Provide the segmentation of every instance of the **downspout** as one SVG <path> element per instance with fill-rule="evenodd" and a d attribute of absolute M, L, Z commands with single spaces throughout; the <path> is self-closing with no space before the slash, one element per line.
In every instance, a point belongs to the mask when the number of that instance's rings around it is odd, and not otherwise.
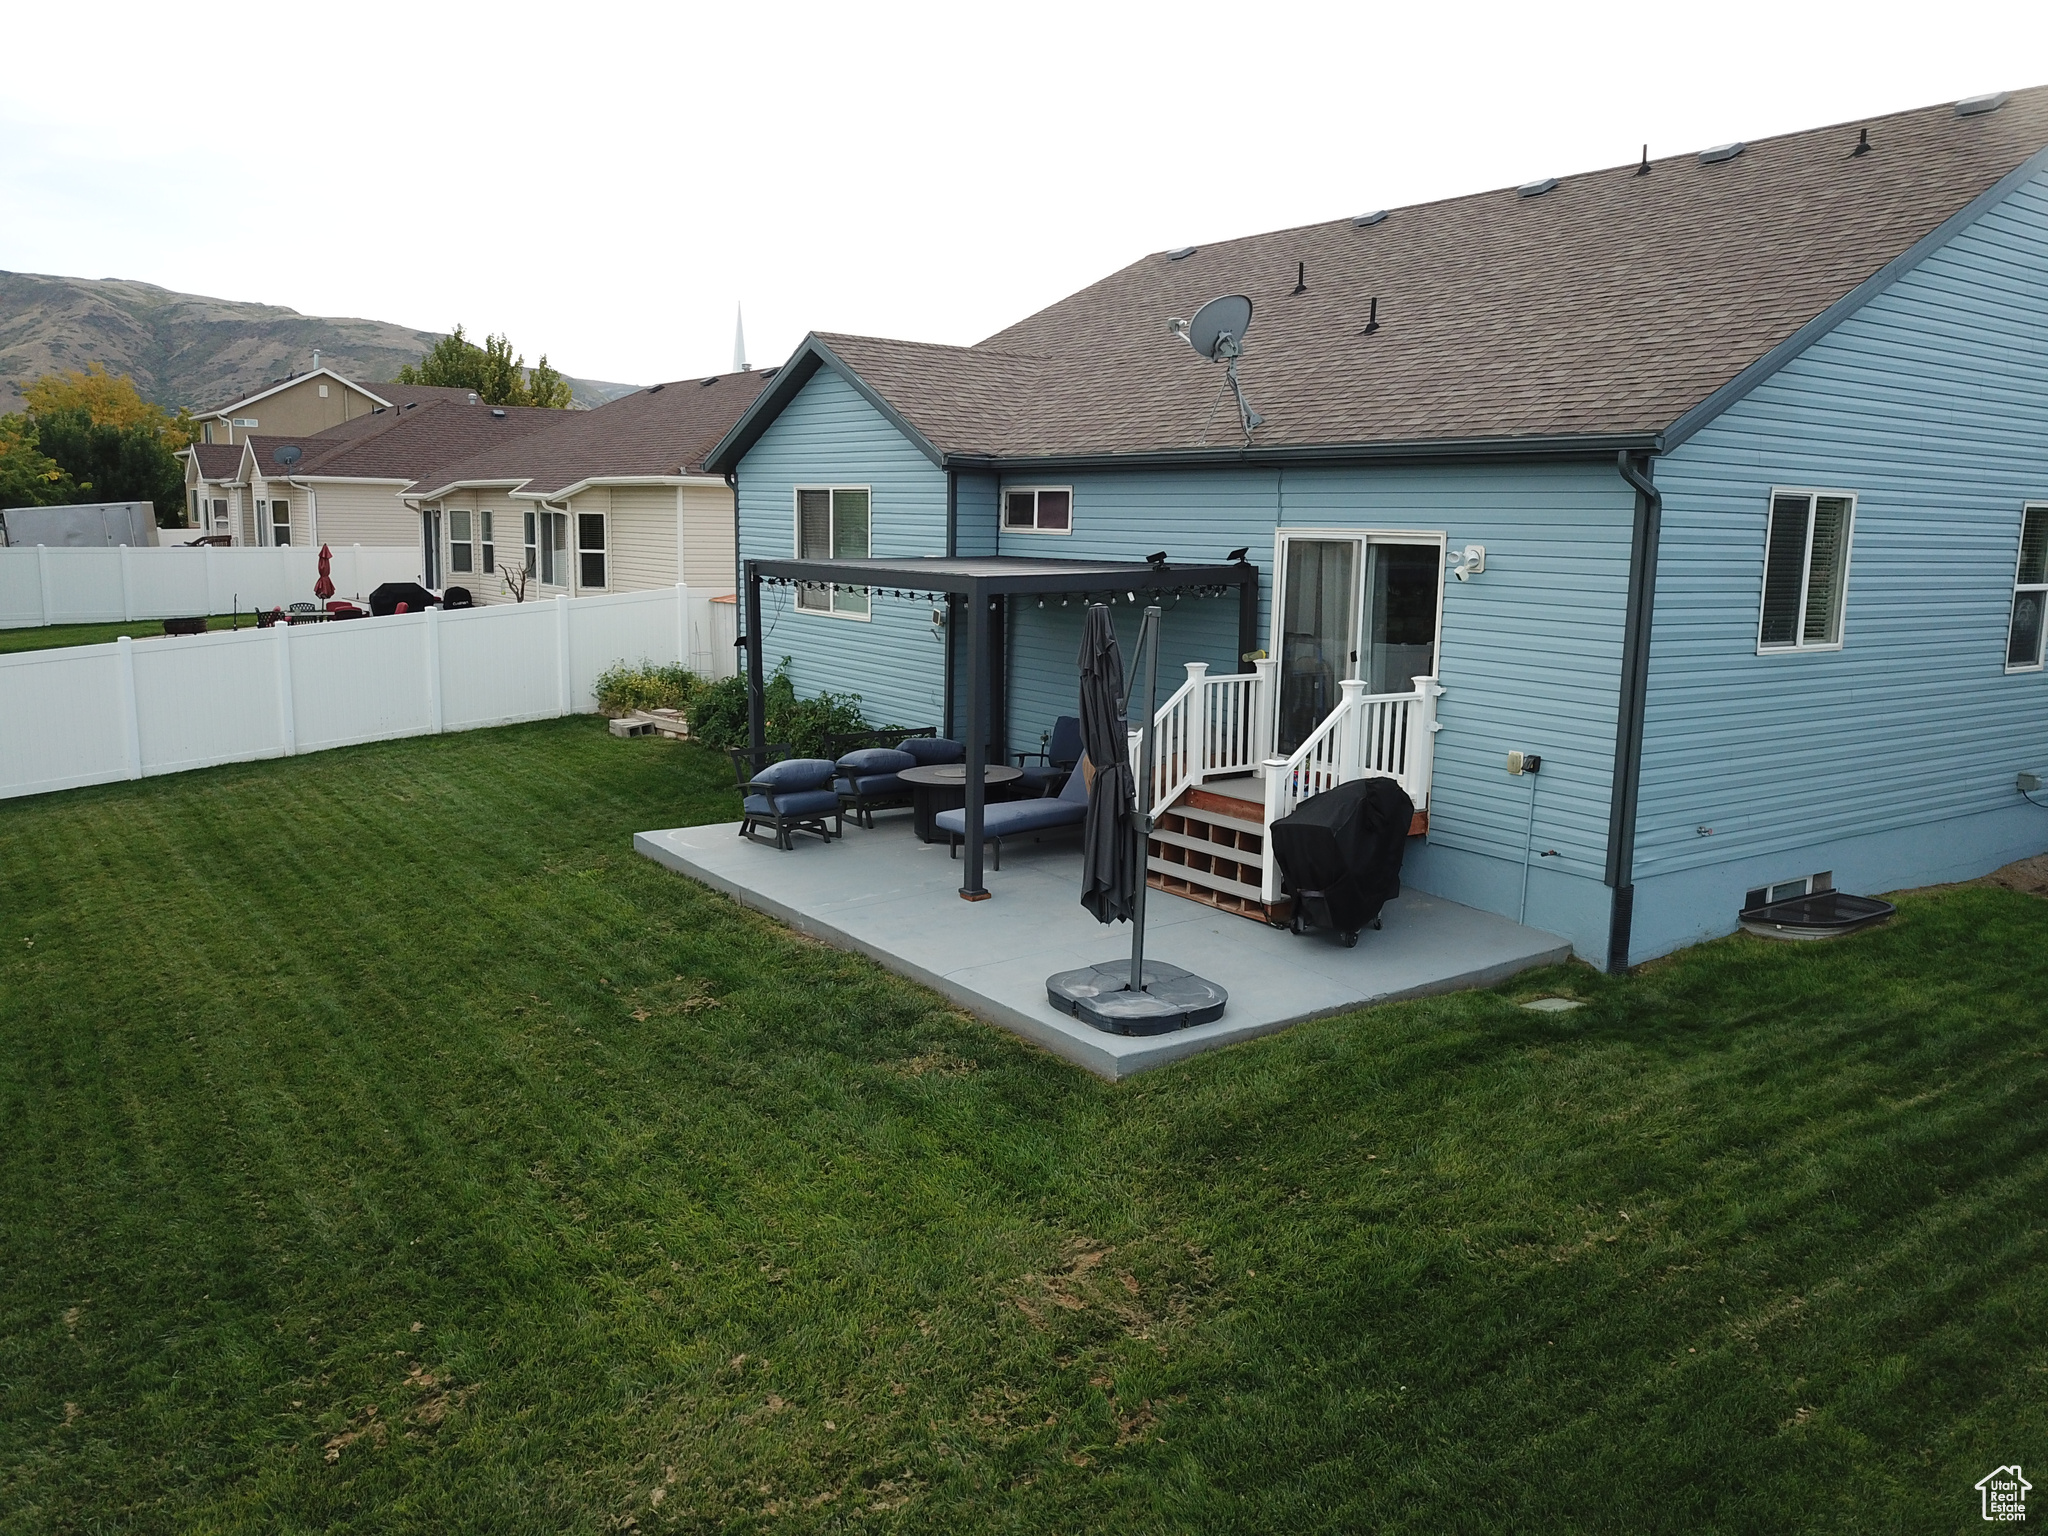
<path fill-rule="evenodd" d="M 955 638 L 957 627 L 952 621 L 956 610 L 951 596 L 946 598 L 947 623 L 940 630 L 943 651 L 942 674 L 941 733 L 948 738 L 955 736 Z M 957 472 L 949 466 L 946 471 L 947 504 L 946 509 L 946 556 L 950 559 L 957 557 L 958 531 L 958 495 Z"/>
<path fill-rule="evenodd" d="M 1641 467 L 1628 451 L 1617 454 L 1617 471 L 1637 493 L 1624 632 L 1605 882 L 1613 890 L 1606 971 L 1619 975 L 1628 969 L 1633 913 L 1633 870 L 1653 614 L 1663 498 L 1653 482 L 1654 456 L 1644 454 Z"/>

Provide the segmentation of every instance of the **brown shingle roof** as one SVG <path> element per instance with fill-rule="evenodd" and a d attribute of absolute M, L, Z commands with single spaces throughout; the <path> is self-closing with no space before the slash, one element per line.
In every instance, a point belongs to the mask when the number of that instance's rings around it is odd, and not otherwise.
<path fill-rule="evenodd" d="M 232 481 L 237 474 L 243 449 L 240 444 L 195 443 L 191 445 L 201 477 L 209 481 Z"/>
<path fill-rule="evenodd" d="M 290 442 L 300 447 L 304 456 L 288 473 L 319 478 L 353 478 L 417 482 L 437 476 L 445 466 L 511 440 L 561 425 L 572 413 L 535 408 L 494 408 L 430 401 L 411 410 L 394 411 L 373 419 L 377 427 L 353 434 L 342 431 L 292 438 L 252 434 L 248 442 L 267 475 L 287 472 L 274 459 L 276 449 Z"/>
<path fill-rule="evenodd" d="M 1015 457 L 1109 455 L 1235 447 L 1242 441 L 1220 368 L 1195 356 L 1167 325 L 1216 295 L 1242 291 L 1256 303 L 1240 373 L 1252 403 L 1267 419 L 1254 444 L 1272 448 L 1658 433 L 2048 146 L 2048 88 L 2032 88 L 1987 115 L 1959 117 L 1950 104 L 1755 142 L 1734 159 L 1705 165 L 1693 154 L 1562 178 L 1549 193 L 1524 199 L 1510 188 L 1392 211 L 1366 228 L 1348 219 L 1205 246 L 1179 262 L 1155 253 L 968 349 L 833 335 L 818 338 L 942 454 Z M 758 416 L 718 460 L 746 446 Z M 1376 296 L 1380 329 L 1362 336 Z M 1870 151 L 1851 154 L 1866 126 Z"/>
<path fill-rule="evenodd" d="M 526 492 L 552 495 L 588 479 L 703 473 L 702 457 L 728 430 L 764 387 L 769 374 L 757 371 L 670 382 L 630 393 L 589 412 L 575 413 L 551 429 L 452 463 L 431 481 L 423 480 L 419 490 L 427 493 L 459 484 L 523 481 Z"/>

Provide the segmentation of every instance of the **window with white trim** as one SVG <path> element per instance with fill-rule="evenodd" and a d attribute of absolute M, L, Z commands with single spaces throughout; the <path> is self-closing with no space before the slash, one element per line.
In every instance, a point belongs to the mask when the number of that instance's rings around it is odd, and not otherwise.
<path fill-rule="evenodd" d="M 2013 602 L 2010 615 L 2006 664 L 2008 671 L 2040 670 L 2044 662 L 2044 613 L 2048 613 L 2048 504 L 2033 504 L 2023 508 L 2023 520 Z"/>
<path fill-rule="evenodd" d="M 814 487 L 797 489 L 797 558 L 811 560 L 866 559 L 871 551 L 871 496 L 866 487 Z M 798 586 L 796 603 L 799 610 L 866 618 L 870 599 L 861 591 L 836 584 Z"/>
<path fill-rule="evenodd" d="M 1745 895 L 1742 910 L 1747 911 L 1774 903 L 1826 892 L 1833 889 L 1832 871 L 1823 871 L 1814 874 L 1751 889 Z"/>
<path fill-rule="evenodd" d="M 536 574 L 538 565 L 537 514 L 531 510 L 523 513 L 524 559 L 524 571 L 529 576 Z"/>
<path fill-rule="evenodd" d="M 474 570 L 474 551 L 472 513 L 463 509 L 449 509 L 449 562 L 451 574 L 467 574 Z"/>
<path fill-rule="evenodd" d="M 482 571 L 487 574 L 496 572 L 493 515 L 492 509 L 484 509 L 479 513 L 480 523 Z"/>
<path fill-rule="evenodd" d="M 288 498 L 274 498 L 270 502 L 271 543 L 278 548 L 288 546 L 292 543 L 291 526 L 291 504 Z"/>
<path fill-rule="evenodd" d="M 1766 541 L 1766 555 L 1758 645 L 1759 652 L 1838 648 L 1842 644 L 1844 603 L 1855 502 L 1853 494 L 1778 490 L 1772 493 Z"/>
<path fill-rule="evenodd" d="M 606 519 L 603 513 L 578 513 L 577 518 L 578 587 L 585 590 L 602 589 L 607 585 L 606 558 Z"/>
<path fill-rule="evenodd" d="M 568 555 L 568 517 L 566 513 L 542 512 L 539 516 L 540 530 L 540 579 L 543 585 L 570 586 L 571 573 Z"/>
<path fill-rule="evenodd" d="M 1072 487 L 1015 487 L 1005 489 L 1003 531 L 1066 534 L 1071 533 Z"/>

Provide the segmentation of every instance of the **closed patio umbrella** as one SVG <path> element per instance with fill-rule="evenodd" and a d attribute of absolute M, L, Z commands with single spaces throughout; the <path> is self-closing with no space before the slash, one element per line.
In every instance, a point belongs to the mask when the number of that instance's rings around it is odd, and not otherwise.
<path fill-rule="evenodd" d="M 1133 914 L 1140 879 L 1134 801 L 1134 781 L 1129 757 L 1122 656 L 1108 607 L 1097 603 L 1088 609 L 1079 655 L 1079 710 L 1085 752 L 1093 773 L 1084 828 L 1082 903 L 1101 923 L 1128 921 Z"/>
<path fill-rule="evenodd" d="M 314 588 L 315 597 L 324 601 L 332 598 L 336 589 L 331 579 L 331 549 L 323 543 L 318 556 L 318 576 Z"/>

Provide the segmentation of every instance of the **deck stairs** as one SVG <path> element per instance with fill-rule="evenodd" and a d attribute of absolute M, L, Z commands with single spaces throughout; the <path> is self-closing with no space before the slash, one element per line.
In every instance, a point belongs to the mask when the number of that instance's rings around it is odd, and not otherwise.
<path fill-rule="evenodd" d="M 1284 922 L 1292 906 L 1267 855 L 1266 828 L 1313 794 L 1357 778 L 1383 774 L 1400 780 L 1418 809 L 1411 833 L 1426 831 L 1435 730 L 1435 700 L 1443 691 L 1433 677 L 1416 678 L 1412 694 L 1366 695 L 1362 681 L 1344 681 L 1338 707 L 1295 750 L 1283 757 L 1272 752 L 1275 673 L 1271 660 L 1260 660 L 1254 672 L 1208 678 L 1206 663 L 1189 663 L 1187 681 L 1156 713 L 1152 804 L 1157 808 L 1146 861 L 1151 886 L 1257 920 Z"/>

